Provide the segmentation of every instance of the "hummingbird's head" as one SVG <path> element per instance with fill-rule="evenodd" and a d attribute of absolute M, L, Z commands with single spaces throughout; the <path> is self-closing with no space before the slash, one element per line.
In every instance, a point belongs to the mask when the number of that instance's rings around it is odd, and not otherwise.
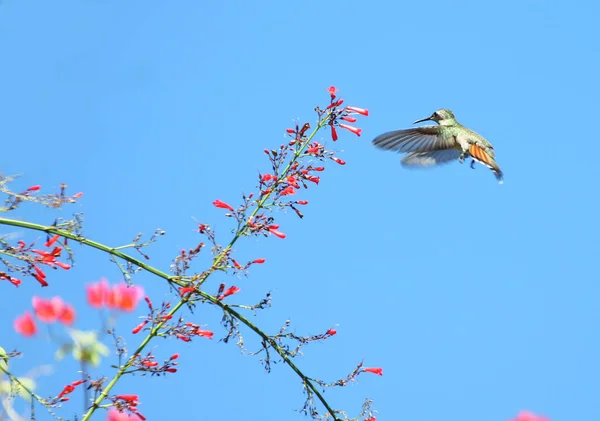
<path fill-rule="evenodd" d="M 434 121 L 441 125 L 443 125 L 455 122 L 455 117 L 451 110 L 447 109 L 441 109 L 434 112 L 430 117 L 418 120 L 413 123 L 414 124 L 425 121 Z"/>

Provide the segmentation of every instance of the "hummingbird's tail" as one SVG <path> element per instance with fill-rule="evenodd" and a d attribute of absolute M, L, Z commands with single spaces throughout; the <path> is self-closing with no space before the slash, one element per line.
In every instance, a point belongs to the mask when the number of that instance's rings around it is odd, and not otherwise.
<path fill-rule="evenodd" d="M 469 155 L 476 161 L 484 165 L 490 169 L 494 174 L 499 183 L 499 184 L 503 184 L 503 173 L 493 158 L 493 154 L 491 157 L 484 149 L 477 145 L 469 145 Z"/>
<path fill-rule="evenodd" d="M 494 174 L 499 184 L 503 184 L 504 180 L 503 179 L 503 173 L 497 165 L 496 166 L 495 168 L 490 168 Z"/>

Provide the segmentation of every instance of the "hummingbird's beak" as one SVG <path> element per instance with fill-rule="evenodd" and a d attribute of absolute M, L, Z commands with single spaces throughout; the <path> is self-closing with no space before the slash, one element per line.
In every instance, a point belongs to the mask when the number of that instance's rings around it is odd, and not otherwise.
<path fill-rule="evenodd" d="M 412 124 L 415 124 L 426 121 L 432 120 L 432 118 L 430 117 L 422 119 L 412 122 L 414 123 Z"/>

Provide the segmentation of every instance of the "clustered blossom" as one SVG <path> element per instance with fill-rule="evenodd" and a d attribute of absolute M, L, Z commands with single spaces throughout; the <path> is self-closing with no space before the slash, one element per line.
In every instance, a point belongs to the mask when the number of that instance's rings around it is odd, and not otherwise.
<path fill-rule="evenodd" d="M 63 302 L 63 300 L 58 296 L 48 299 L 35 296 L 32 299 L 32 305 L 35 316 L 40 322 L 48 324 L 57 322 L 68 326 L 72 325 L 75 319 L 75 311 L 72 305 Z M 30 311 L 25 311 L 22 315 L 17 317 L 14 321 L 13 325 L 16 332 L 21 334 L 26 337 L 34 336 L 37 332 L 37 325 L 35 319 Z"/>
<path fill-rule="evenodd" d="M 155 356 L 148 352 L 148 355 L 144 356 L 137 354 L 133 356 L 133 361 L 131 366 L 134 367 L 144 375 L 148 374 L 153 375 L 157 375 L 171 373 L 176 373 L 178 362 L 176 361 L 179 357 L 179 354 L 174 354 L 167 360 L 161 364 L 155 360 Z"/>
<path fill-rule="evenodd" d="M 175 335 L 177 338 L 185 342 L 190 342 L 193 336 L 205 337 L 209 339 L 213 339 L 214 333 L 211 331 L 203 329 L 200 326 L 190 322 L 186 322 L 181 328 L 174 329 Z"/>
<path fill-rule="evenodd" d="M 139 397 L 136 395 L 117 395 L 111 398 L 116 409 L 117 410 L 110 410 L 108 414 L 108 421 L 121 421 L 130 420 L 135 418 L 124 417 L 118 414 L 125 414 L 124 410 L 125 411 L 129 412 L 137 417 L 137 419 L 144 421 L 147 418 L 137 411 L 137 407 L 139 403 Z"/>
<path fill-rule="evenodd" d="M 54 269 L 59 268 L 64 270 L 68 270 L 72 267 L 69 264 L 56 260 L 61 256 L 63 248 L 54 244 L 60 239 L 60 235 L 54 235 L 45 242 L 44 246 L 48 248 L 52 247 L 50 251 L 45 250 L 33 249 L 27 246 L 23 240 L 19 240 L 16 247 L 8 247 L 6 254 L 16 257 L 23 261 L 27 262 L 27 265 L 17 269 L 22 273 L 30 275 L 40 283 L 42 287 L 48 286 L 47 275 L 41 267 L 45 265 Z M 21 279 L 0 271 L 0 280 L 7 280 L 17 287 L 22 283 Z"/>
<path fill-rule="evenodd" d="M 105 307 L 112 309 L 128 312 L 132 312 L 136 307 L 143 296 L 144 292 L 142 287 L 138 285 L 130 286 L 124 283 L 117 284 L 109 286 L 108 281 L 103 278 L 99 282 L 86 285 L 88 303 L 91 307 L 99 309 Z"/>

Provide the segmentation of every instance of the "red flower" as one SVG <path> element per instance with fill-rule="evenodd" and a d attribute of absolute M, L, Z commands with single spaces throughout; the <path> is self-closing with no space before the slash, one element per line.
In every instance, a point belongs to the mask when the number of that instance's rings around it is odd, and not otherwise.
<path fill-rule="evenodd" d="M 45 287 L 49 285 L 47 281 L 45 279 L 45 275 L 43 278 L 39 273 L 35 273 L 31 275 L 43 286 L 41 287 Z"/>
<path fill-rule="evenodd" d="M 232 259 L 232 261 L 236 269 L 241 269 L 241 265 L 234 259 Z"/>
<path fill-rule="evenodd" d="M 26 337 L 31 337 L 37 333 L 37 326 L 34 320 L 30 311 L 25 311 L 24 314 L 16 318 L 14 322 L 14 328 L 16 332 L 21 334 Z"/>
<path fill-rule="evenodd" d="M 94 308 L 102 308 L 106 304 L 108 300 L 109 290 L 107 279 L 103 278 L 100 281 L 95 283 L 86 285 L 87 295 L 87 300 L 89 305 Z"/>
<path fill-rule="evenodd" d="M 296 203 L 300 205 L 308 205 L 308 200 L 296 200 Z"/>
<path fill-rule="evenodd" d="M 517 415 L 518 416 L 512 420 L 515 421 L 550 421 L 548 417 L 540 416 L 528 411 L 522 411 Z"/>
<path fill-rule="evenodd" d="M 296 194 L 296 190 L 291 186 L 289 186 L 287 187 L 281 191 L 280 195 L 283 196 L 287 195 L 291 195 Z"/>
<path fill-rule="evenodd" d="M 46 246 L 44 247 L 49 247 L 53 246 L 56 241 L 61 237 L 57 234 L 58 235 L 55 235 L 51 238 L 44 244 Z"/>
<path fill-rule="evenodd" d="M 21 284 L 21 280 L 17 278 L 8 275 L 8 274 L 1 272 L 0 273 L 0 280 L 7 280 L 17 287 Z"/>
<path fill-rule="evenodd" d="M 323 167 L 313 167 L 312 169 L 313 171 L 317 171 L 319 172 L 324 171 L 325 168 Z"/>
<path fill-rule="evenodd" d="M 41 186 L 39 185 L 35 185 L 30 187 L 26 190 L 29 191 L 35 191 L 40 190 Z"/>
<path fill-rule="evenodd" d="M 345 124 L 339 124 L 340 127 L 350 131 L 360 137 L 362 129 L 351 126 L 349 126 Z"/>
<path fill-rule="evenodd" d="M 286 238 L 286 234 L 283 233 L 279 231 L 278 232 L 276 228 L 269 227 L 268 230 L 270 233 L 280 238 Z"/>
<path fill-rule="evenodd" d="M 83 196 L 83 192 L 80 192 L 76 193 L 76 194 L 71 197 L 73 198 L 79 198 Z"/>
<path fill-rule="evenodd" d="M 233 286 L 229 288 L 222 294 L 222 295 L 217 298 L 220 300 L 222 300 L 226 297 L 234 294 L 240 291 L 241 290 L 239 287 Z"/>
<path fill-rule="evenodd" d="M 363 420 L 365 421 L 376 421 L 376 417 L 372 417 L 370 418 Z"/>
<path fill-rule="evenodd" d="M 307 154 L 313 154 L 315 155 L 319 154 L 321 149 L 324 147 L 317 142 L 313 142 L 315 143 L 309 148 L 306 151 Z"/>
<path fill-rule="evenodd" d="M 297 182 L 296 178 L 293 176 L 288 176 L 286 179 L 286 180 L 288 183 L 289 184 L 295 188 L 298 189 L 300 188 L 299 184 Z"/>
<path fill-rule="evenodd" d="M 342 120 L 353 123 L 357 121 L 357 118 L 354 117 L 344 116 L 340 118 L 342 119 L 340 120 Z"/>
<path fill-rule="evenodd" d="M 145 326 L 148 322 L 149 321 L 144 321 L 141 323 L 132 330 L 132 334 L 136 334 L 140 332 Z"/>
<path fill-rule="evenodd" d="M 351 106 L 347 106 L 346 109 L 349 111 L 366 116 L 370 115 L 369 114 L 368 110 L 356 107 Z"/>
<path fill-rule="evenodd" d="M 69 325 L 73 324 L 75 317 L 75 312 L 73 306 L 69 304 L 65 304 L 61 313 L 58 317 L 58 319 L 61 323 L 65 325 Z"/>
<path fill-rule="evenodd" d="M 61 317 L 64 312 L 69 310 L 69 306 L 65 304 L 61 298 L 57 296 L 50 299 L 46 299 L 35 296 L 32 299 L 32 303 L 36 317 L 41 321 L 45 323 L 52 323 L 58 320 L 62 321 Z M 69 320 L 69 316 L 67 316 L 65 320 Z M 71 306 L 70 311 L 73 311 Z"/>
<path fill-rule="evenodd" d="M 321 177 L 309 175 L 305 175 L 305 179 L 308 179 L 306 180 L 316 183 L 314 184 L 319 184 L 320 178 Z"/>
<path fill-rule="evenodd" d="M 332 160 L 337 163 L 341 165 L 345 165 L 346 163 L 346 162 L 336 157 L 331 157 Z"/>
<path fill-rule="evenodd" d="M 277 178 L 270 174 L 264 174 L 261 178 L 261 182 L 267 182 Z"/>
<path fill-rule="evenodd" d="M 383 372 L 383 369 L 381 368 L 363 368 L 362 370 L 363 372 L 367 372 L 375 374 L 382 376 Z"/>
<path fill-rule="evenodd" d="M 136 395 L 117 395 L 116 398 L 118 400 L 123 400 L 130 403 L 137 403 L 139 399 L 140 398 Z"/>
<path fill-rule="evenodd" d="M 174 354 L 170 357 L 171 362 L 173 360 L 175 360 L 179 358 L 179 354 L 177 353 L 176 353 Z"/>
<path fill-rule="evenodd" d="M 334 99 L 338 90 L 335 86 L 330 86 L 327 90 L 330 94 L 331 95 L 331 99 Z"/>
<path fill-rule="evenodd" d="M 288 128 L 287 127 L 286 132 L 289 134 L 294 134 L 296 131 L 294 129 Z"/>
<path fill-rule="evenodd" d="M 332 138 L 334 142 L 339 139 L 338 138 L 337 131 L 336 132 L 335 127 L 332 123 L 331 128 L 331 138 Z"/>
<path fill-rule="evenodd" d="M 234 209 L 229 205 L 219 200 L 215 200 L 213 203 L 214 206 L 218 208 L 229 209 L 227 210 L 234 211 Z"/>
<path fill-rule="evenodd" d="M 192 287 L 182 287 L 180 288 L 179 289 L 180 295 L 182 295 L 182 296 L 189 293 L 194 292 L 195 289 Z"/>
<path fill-rule="evenodd" d="M 123 311 L 132 312 L 135 308 L 143 296 L 143 289 L 141 286 L 137 285 L 130 287 L 125 284 L 119 284 L 117 285 L 113 285 L 108 295 L 107 306 L 110 308 L 115 308 Z"/>
<path fill-rule="evenodd" d="M 326 333 L 327 334 L 332 336 L 338 333 L 337 332 L 335 329 L 328 329 Z"/>
<path fill-rule="evenodd" d="M 266 262 L 265 258 L 261 258 L 257 259 L 256 259 L 251 263 L 262 264 Z"/>
<path fill-rule="evenodd" d="M 198 329 L 194 331 L 194 334 L 200 336 L 205 337 L 209 339 L 212 339 L 214 334 L 212 331 Z"/>

